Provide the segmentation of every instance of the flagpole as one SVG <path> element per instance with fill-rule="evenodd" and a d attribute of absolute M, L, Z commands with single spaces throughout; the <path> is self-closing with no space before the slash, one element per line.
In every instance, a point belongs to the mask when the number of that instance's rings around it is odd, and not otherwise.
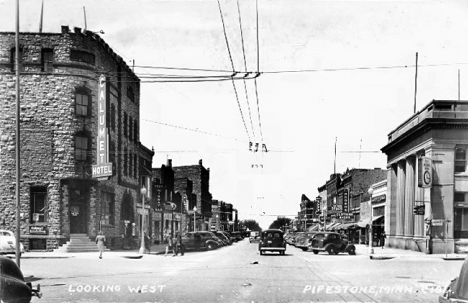
<path fill-rule="evenodd" d="M 15 54 L 16 60 L 15 64 L 16 70 L 16 251 L 16 263 L 19 268 L 20 266 L 20 184 L 20 122 L 20 75 L 19 36 L 19 0 L 16 0 L 16 21 L 15 44 Z"/>

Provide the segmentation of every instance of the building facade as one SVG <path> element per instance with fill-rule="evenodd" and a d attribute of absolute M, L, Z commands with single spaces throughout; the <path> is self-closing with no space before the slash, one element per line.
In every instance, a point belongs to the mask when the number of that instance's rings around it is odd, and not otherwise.
<path fill-rule="evenodd" d="M 467 160 L 468 138 L 468 101 L 451 101 L 433 100 L 403 123 L 388 135 L 388 144 L 381 149 L 387 156 L 388 174 L 386 216 L 392 219 L 386 221 L 387 244 L 391 247 L 422 251 L 429 253 L 460 252 L 468 252 L 468 171 Z M 415 206 L 420 206 L 423 211 L 415 214 Z M 425 166 L 421 165 L 423 161 L 429 165 Z"/>
<path fill-rule="evenodd" d="M 21 167 L 21 182 L 20 186 L 21 240 L 27 249 L 53 249 L 71 238 L 71 234 L 85 234 L 93 238 L 99 230 L 105 231 L 110 246 L 122 246 L 122 236 L 132 231 L 125 229 L 125 225 L 132 227 L 136 220 L 135 202 L 140 198 L 139 156 L 140 152 L 139 135 L 140 81 L 126 64 L 98 34 L 76 28 L 71 32 L 68 26 L 62 26 L 61 33 L 20 33 L 20 63 L 21 113 L 20 117 Z M 15 33 L 1 32 L 0 37 L 0 171 L 0 215 L 3 228 L 15 230 L 15 94 Z M 105 155 L 107 162 L 111 163 L 109 175 L 98 180 L 92 167 Z M 105 137 L 108 144 L 98 144 L 99 139 Z"/>

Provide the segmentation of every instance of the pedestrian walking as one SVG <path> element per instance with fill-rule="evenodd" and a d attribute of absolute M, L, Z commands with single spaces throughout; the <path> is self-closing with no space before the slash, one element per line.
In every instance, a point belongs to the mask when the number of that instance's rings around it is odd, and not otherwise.
<path fill-rule="evenodd" d="M 171 235 L 169 231 L 166 231 L 165 236 L 166 248 L 165 255 L 166 257 L 170 249 L 174 249 L 173 246 L 173 241 Z"/>
<path fill-rule="evenodd" d="M 95 241 L 97 245 L 98 249 L 100 253 L 99 258 L 102 259 L 102 255 L 104 250 L 105 250 L 106 240 L 106 238 L 102 231 L 99 231 L 98 235 L 97 236 Z"/>
<path fill-rule="evenodd" d="M 179 251 L 180 251 L 182 257 L 184 255 L 185 249 L 185 248 L 182 242 L 182 235 L 180 231 L 177 231 L 176 234 L 176 240 L 174 244 L 174 252 L 173 256 L 177 256 Z"/>
<path fill-rule="evenodd" d="M 151 240 L 147 235 L 145 231 L 144 236 L 144 245 L 147 253 L 150 253 L 151 251 Z"/>

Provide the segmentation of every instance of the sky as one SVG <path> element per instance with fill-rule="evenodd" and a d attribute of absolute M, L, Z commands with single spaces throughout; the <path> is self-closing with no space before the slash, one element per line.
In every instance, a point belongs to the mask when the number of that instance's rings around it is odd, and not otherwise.
<path fill-rule="evenodd" d="M 323 186 L 333 172 L 342 173 L 351 168 L 386 168 L 386 156 L 379 151 L 387 142 L 387 135 L 414 114 L 416 58 L 418 52 L 416 111 L 434 99 L 447 100 L 468 99 L 468 38 L 468 1 L 364 1 L 258 0 L 258 28 L 256 20 L 256 0 L 219 0 L 222 16 L 216 0 L 192 1 L 129 0 L 93 1 L 44 0 L 43 32 L 60 32 L 60 25 L 85 28 L 83 8 L 85 6 L 87 30 L 104 32 L 101 36 L 135 71 L 141 78 L 140 140 L 144 145 L 155 150 L 152 167 L 159 167 L 171 158 L 174 166 L 197 164 L 201 158 L 205 167 L 210 169 L 210 191 L 215 199 L 231 203 L 238 211 L 240 219 L 256 219 L 264 229 L 279 215 L 291 217 L 298 214 L 302 193 L 313 200 L 318 194 L 317 188 Z M 189 82 L 149 82 L 148 75 L 210 76 L 231 74 L 233 67 L 237 71 L 259 72 L 256 95 L 254 79 L 235 81 L 236 92 L 231 81 Z M 39 0 L 20 0 L 20 31 L 38 31 L 41 5 Z M 15 0 L 0 0 L 0 31 L 15 31 Z M 269 152 L 249 152 L 249 142 L 265 144 Z"/>

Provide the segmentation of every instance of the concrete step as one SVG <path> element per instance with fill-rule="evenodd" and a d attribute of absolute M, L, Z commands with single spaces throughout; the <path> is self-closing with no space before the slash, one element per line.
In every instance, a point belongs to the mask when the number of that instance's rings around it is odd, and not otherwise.
<path fill-rule="evenodd" d="M 89 238 L 89 236 L 85 234 L 71 234 L 70 237 L 70 241 L 67 241 L 67 243 L 56 249 L 55 252 L 97 252 L 99 251 L 95 242 Z"/>

